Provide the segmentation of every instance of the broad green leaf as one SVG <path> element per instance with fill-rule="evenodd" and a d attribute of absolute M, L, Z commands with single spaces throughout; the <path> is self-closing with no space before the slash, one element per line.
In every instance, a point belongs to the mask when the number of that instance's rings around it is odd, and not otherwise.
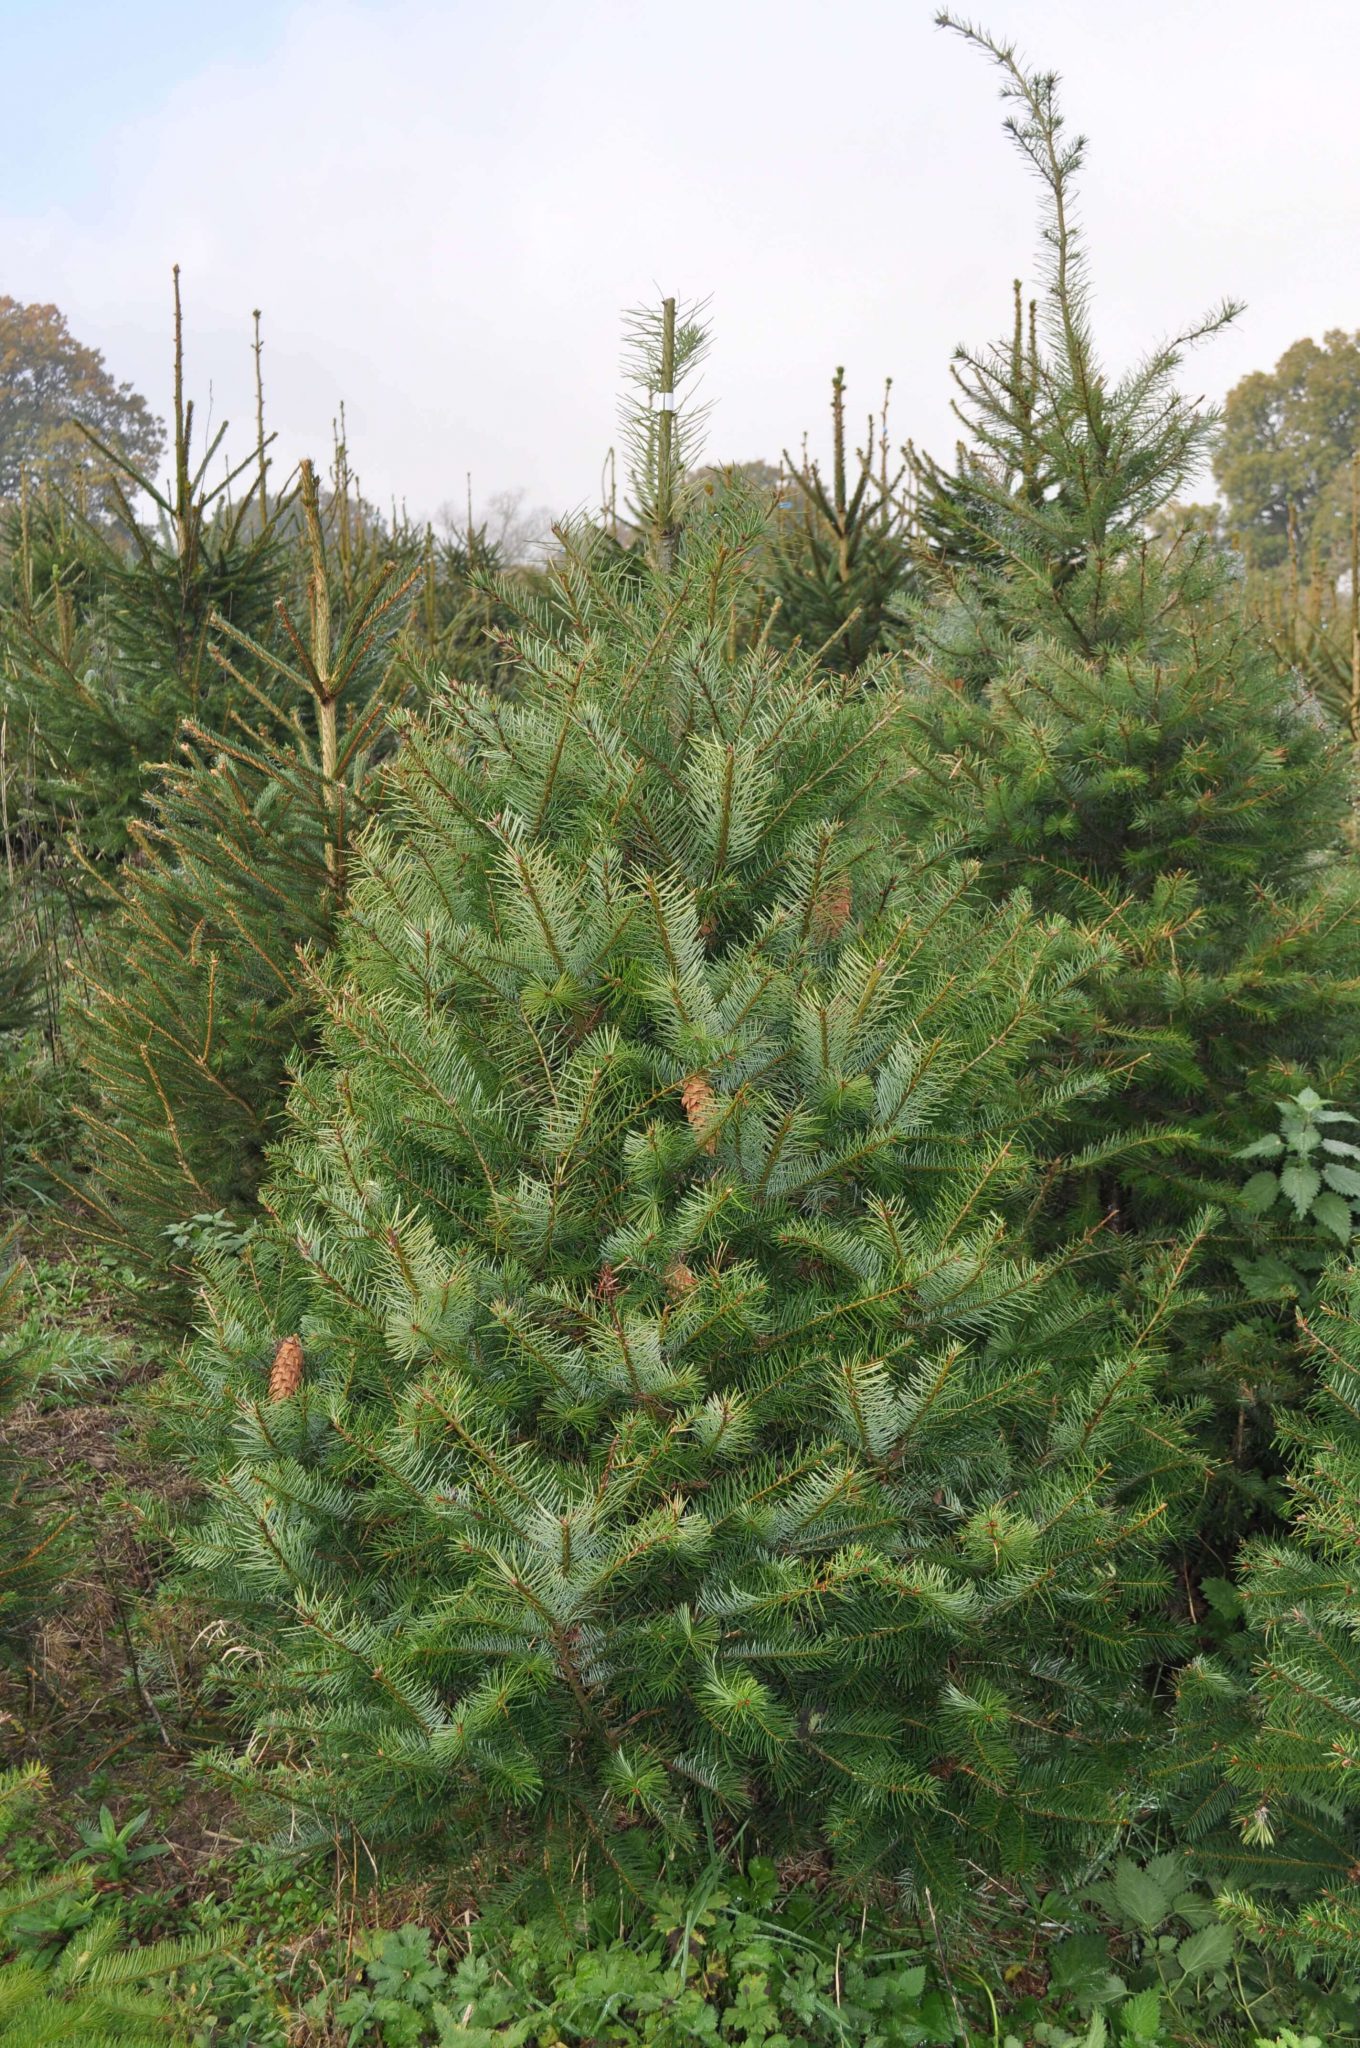
<path fill-rule="evenodd" d="M 1213 1922 L 1185 1939 L 1177 1949 L 1177 1960 L 1187 1976 L 1194 1977 L 1222 1967 L 1230 1960 L 1234 1946 L 1234 1935 L 1232 1929 L 1220 1922 Z"/>
<path fill-rule="evenodd" d="M 1080 2005 L 1095 2005 L 1116 1998 L 1124 1989 L 1123 1981 L 1109 1970 L 1107 1942 L 1103 1936 L 1095 1933 L 1072 1934 L 1057 1943 L 1050 1954 L 1050 1988 L 1058 1996 L 1068 1998 Z"/>
<path fill-rule="evenodd" d="M 1284 1168 L 1280 1176 L 1280 1189 L 1293 1206 L 1296 1214 L 1300 1219 L 1305 1218 L 1322 1185 L 1321 1177 L 1316 1169 L 1301 1163 L 1292 1163 Z M 1356 1183 L 1356 1190 L 1360 1193 L 1360 1176 L 1352 1176 Z M 1334 1168 L 1328 1172 L 1348 1171 Z"/>
<path fill-rule="evenodd" d="M 1280 1183 L 1276 1176 L 1269 1172 L 1258 1172 L 1247 1181 L 1241 1191 L 1240 1201 L 1253 1213 L 1260 1214 L 1270 1207 L 1280 1190 Z"/>
<path fill-rule="evenodd" d="M 1323 1139 L 1323 1149 L 1332 1155 L 1360 1159 L 1360 1148 L 1345 1141 L 1330 1139 Z"/>
<path fill-rule="evenodd" d="M 1349 1242 L 1353 1234 L 1354 1226 L 1350 1205 L 1341 1195 L 1334 1193 L 1323 1193 L 1318 1196 L 1312 1206 L 1312 1217 L 1345 1244 Z"/>
<path fill-rule="evenodd" d="M 1284 1149 L 1283 1141 L 1278 1134 L 1272 1133 L 1235 1152 L 1233 1156 L 1242 1159 L 1261 1157 L 1277 1157 Z"/>
<path fill-rule="evenodd" d="M 1323 1169 L 1323 1175 L 1329 1186 L 1344 1195 L 1360 1197 L 1360 1173 L 1352 1168 L 1337 1164 L 1326 1164 Z"/>
<path fill-rule="evenodd" d="M 1123 1914 L 1140 1929 L 1152 1930 L 1166 1918 L 1170 1907 L 1170 1896 L 1151 1874 L 1127 1856 L 1121 1856 L 1116 1864 L 1112 1886 L 1114 1896 Z"/>
<path fill-rule="evenodd" d="M 1302 1291 L 1299 1276 L 1289 1265 L 1271 1253 L 1254 1260 L 1234 1257 L 1232 1263 L 1243 1285 L 1253 1299 L 1261 1300 L 1277 1297 L 1283 1289 L 1297 1294 Z"/>
<path fill-rule="evenodd" d="M 1309 1086 L 1300 1091 L 1295 1099 L 1299 1107 L 1311 1113 L 1321 1109 L 1324 1105 L 1324 1099 Z"/>
<path fill-rule="evenodd" d="M 1133 2044 L 1147 2044 L 1149 2048 L 1161 2040 L 1160 1996 L 1156 1989 L 1149 1987 L 1129 1998 L 1119 2010 L 1118 2019 L 1121 2039 Z"/>

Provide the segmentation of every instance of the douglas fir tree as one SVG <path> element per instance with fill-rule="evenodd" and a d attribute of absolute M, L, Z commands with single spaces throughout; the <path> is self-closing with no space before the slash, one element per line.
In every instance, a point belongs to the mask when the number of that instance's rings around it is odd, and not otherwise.
<path fill-rule="evenodd" d="M 680 526 L 669 513 L 653 462 L 636 497 L 657 507 L 647 573 L 569 551 L 557 570 L 559 631 L 518 641 L 513 699 L 450 684 L 427 723 L 411 722 L 355 879 L 337 953 L 317 979 L 323 1049 L 297 1080 L 256 1240 L 212 1265 L 205 1335 L 171 1390 L 211 1505 L 186 1554 L 250 1655 L 231 1659 L 249 1753 L 222 1768 L 321 1833 L 353 1824 L 368 1842 L 505 1840 L 511 1811 L 569 1863 L 579 1850 L 633 1872 L 744 1818 L 756 1839 L 828 1843 L 846 1870 L 883 1864 L 943 1905 L 980 1868 L 1058 1868 L 1114 1839 L 1138 1807 L 1140 1754 L 1152 1724 L 1144 1673 L 1175 1646 L 1162 1557 L 1168 1529 L 1204 1484 L 1175 1408 L 1156 1394 L 1160 1338 L 1189 1253 L 1128 1256 L 1118 1289 L 1086 1287 L 1084 1242 L 1029 1256 L 1023 1230 L 1047 1125 L 1089 1081 L 1064 1062 L 1099 949 L 1016 903 L 980 906 L 963 871 L 920 873 L 897 828 L 898 702 L 766 645 L 734 655 L 732 629 L 763 523 L 734 504 Z M 660 423 L 638 420 L 645 461 Z"/>
<path fill-rule="evenodd" d="M 1285 1268 L 1236 1199 L 1245 1176 L 1230 1156 L 1275 1120 L 1274 1102 L 1310 1080 L 1348 1108 L 1360 1094 L 1356 877 L 1343 845 L 1349 790 L 1344 746 L 1245 627 L 1226 587 L 1232 567 L 1203 530 L 1154 543 L 1147 527 L 1199 461 L 1215 422 L 1179 397 L 1172 382 L 1187 335 L 1117 382 L 1096 361 L 1072 205 L 1084 144 L 1065 136 L 1053 77 L 1025 73 L 1009 49 L 964 29 L 1000 65 L 1011 133 L 1045 191 L 1049 275 L 1037 317 L 1026 319 L 1018 298 L 1013 342 L 959 362 L 969 449 L 953 476 L 928 467 L 922 490 L 922 524 L 934 548 L 935 596 L 916 611 L 914 799 L 925 822 L 982 863 L 985 884 L 1000 897 L 1019 887 L 1111 946 L 1091 1056 L 1133 1076 L 1093 1121 L 1078 1114 L 1072 1144 L 1146 1137 L 1116 1162 L 1056 1177 L 1050 1192 L 1066 1219 L 1174 1233 L 1208 1200 L 1229 1212 L 1216 1237 L 1223 1305 L 1186 1325 L 1182 1372 L 1211 1389 L 1225 1412 L 1221 1438 L 1249 1491 L 1271 1436 L 1269 1399 L 1288 1385 L 1293 1310 L 1240 1311 L 1242 1270 L 1266 1297 L 1289 1292 Z M 1233 310 L 1225 307 L 1198 332 L 1212 333 Z"/>

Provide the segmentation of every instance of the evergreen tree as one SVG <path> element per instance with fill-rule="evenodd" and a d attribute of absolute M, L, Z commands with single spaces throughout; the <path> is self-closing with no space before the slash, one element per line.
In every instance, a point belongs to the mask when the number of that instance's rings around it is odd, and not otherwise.
<path fill-rule="evenodd" d="M 1040 405 L 1044 374 L 1039 350 L 1036 301 L 1030 300 L 1027 319 L 1021 280 L 1014 281 L 1014 327 L 1008 352 L 997 346 L 979 355 L 960 348 L 950 369 L 958 394 L 951 404 L 969 437 L 956 443 L 954 471 L 948 471 L 925 451 L 908 449 L 917 497 L 916 515 L 920 553 L 939 570 L 998 568 L 998 544 L 994 530 L 998 496 L 1031 512 L 1042 505 L 1050 486 L 1061 491 L 1061 469 L 1055 476 L 1044 469 Z M 986 680 L 984 670 L 973 681 Z"/>
<path fill-rule="evenodd" d="M 220 1767 L 321 1831 L 354 1824 L 367 1842 L 466 1841 L 480 1823 L 504 1846 L 512 1809 L 568 1859 L 581 1849 L 631 1871 L 694 1840 L 701 1820 L 832 1843 L 846 1867 L 882 1863 L 945 1904 L 973 1864 L 1015 1870 L 1063 1864 L 1111 1840 L 1138 1805 L 1138 1755 L 1153 1723 L 1143 1672 L 1174 1647 L 1160 1553 L 1186 1493 L 1204 1484 L 1175 1407 L 1154 1395 L 1159 1345 L 1185 1259 L 1129 1255 L 1118 1287 L 1084 1285 L 1085 1243 L 1031 1259 L 1023 1235 L 1047 1122 L 1091 1079 L 1061 1070 L 1095 948 L 1025 908 L 973 903 L 966 873 L 922 874 L 895 829 L 898 707 L 793 653 L 731 647 L 763 523 L 728 507 L 684 533 L 669 565 L 640 579 L 570 553 L 556 571 L 560 632 L 519 641 L 513 702 L 453 683 L 428 724 L 409 722 L 324 981 L 323 1051 L 299 1077 L 263 1203 L 271 1224 L 235 1256 L 210 1260 L 206 1335 L 169 1389 L 212 1507 L 185 1554 L 250 1656 L 231 1660 L 250 1751 Z"/>
<path fill-rule="evenodd" d="M 1236 1611 L 1242 1626 L 1228 1637 L 1227 1653 L 1192 1666 L 1180 1679 L 1178 1742 L 1169 1772 L 1188 1833 L 1208 1837 L 1207 1849 L 1229 1874 L 1231 1911 L 1256 1937 L 1297 1957 L 1353 1968 L 1360 1946 L 1360 1445 L 1360 1283 L 1352 1271 L 1314 1316 L 1304 1331 L 1317 1367 L 1317 1390 L 1308 1412 L 1289 1418 L 1284 1428 L 1292 1525 L 1285 1536 L 1249 1544 L 1243 1558 Z M 1217 1588 L 1220 1607 L 1232 1607 Z"/>
<path fill-rule="evenodd" d="M 89 527 L 54 488 L 43 491 L 25 489 L 17 501 L 0 504 L 0 608 L 30 614 L 58 588 L 71 600 L 72 619 L 85 617 L 104 593 L 103 571 L 107 559 L 101 544 L 91 540 Z"/>
<path fill-rule="evenodd" d="M 1358 1087 L 1356 872 L 1343 846 L 1350 788 L 1342 740 L 1278 669 L 1231 595 L 1231 564 L 1203 530 L 1153 542 L 1147 527 L 1194 468 L 1214 423 L 1179 397 L 1172 381 L 1186 336 L 1115 381 L 1096 360 L 1072 196 L 1084 143 L 1065 137 L 1054 78 L 1025 73 L 1008 48 L 965 30 L 1001 67 L 1013 135 L 1046 193 L 1049 273 L 1038 316 L 1026 323 L 1018 297 L 1013 339 L 958 363 L 973 446 L 953 476 L 931 472 L 922 516 L 935 551 L 935 598 L 916 612 L 914 798 L 924 822 L 981 861 L 986 885 L 1000 896 L 1018 888 L 1112 943 L 1092 1056 L 1133 1075 L 1096 1124 L 1079 1115 L 1071 1143 L 1146 1132 L 1150 1145 L 1098 1170 L 1057 1175 L 1050 1194 L 1066 1216 L 1173 1233 L 1209 1199 L 1226 1205 L 1220 1305 L 1182 1327 L 1180 1372 L 1212 1390 L 1225 1411 L 1221 1443 L 1254 1493 L 1271 1434 L 1270 1399 L 1288 1386 L 1292 1314 L 1242 1312 L 1232 1256 L 1246 1250 L 1232 1153 L 1274 1121 L 1273 1100 L 1309 1080 L 1350 1108 Z"/>
<path fill-rule="evenodd" d="M 767 580 L 778 607 L 770 627 L 777 645 L 788 646 L 796 639 L 809 649 L 821 649 L 829 665 L 850 672 L 887 646 L 893 610 L 910 588 L 911 511 L 902 494 L 906 465 L 893 470 L 888 443 L 888 391 L 879 421 L 869 420 L 865 444 L 855 452 L 856 471 L 852 480 L 847 455 L 844 370 L 836 369 L 832 385 L 832 464 L 829 482 L 806 452 L 797 465 L 785 451 L 785 497 L 773 519 Z"/>
<path fill-rule="evenodd" d="M 624 375 L 632 389 L 621 405 L 620 423 L 628 458 L 631 495 L 627 508 L 653 565 L 667 571 L 672 565 L 691 488 L 690 481 L 708 412 L 686 389 L 708 353 L 709 341 L 702 303 L 679 306 L 674 298 L 664 298 L 660 308 L 639 307 L 627 315 Z"/>
<path fill-rule="evenodd" d="M 483 523 L 474 522 L 470 509 L 466 524 L 437 538 L 428 532 L 424 553 L 419 621 L 424 646 L 437 669 L 488 684 L 505 681 L 509 661 L 504 642 L 516 619 L 520 602 L 534 591 L 538 577 L 522 563 L 512 560 Z"/>
<path fill-rule="evenodd" d="M 254 716 L 217 733 L 190 722 L 177 763 L 154 784 L 149 814 L 129 827 L 138 856 L 109 877 L 90 876 L 109 915 L 98 954 L 80 975 L 75 1051 L 98 1096 L 85 1115 L 91 1158 L 72 1186 L 94 1235 L 114 1245 L 139 1280 L 138 1310 L 181 1314 L 197 1241 L 236 1229 L 253 1200 L 291 1054 L 311 1036 L 304 951 L 325 951 L 344 892 L 350 845 L 364 818 L 372 768 L 390 745 L 386 716 L 406 688 L 397 637 L 416 578 L 380 562 L 365 584 L 338 547 L 327 548 L 317 479 L 304 462 L 300 495 L 308 573 L 303 617 L 278 600 L 284 654 L 215 616 L 210 651 Z"/>
<path fill-rule="evenodd" d="M 185 717 L 218 728 L 243 701 L 211 654 L 212 620 L 222 616 L 248 634 L 266 629 L 281 570 L 273 523 L 261 523 L 253 493 L 232 496 L 245 471 L 265 459 L 261 448 L 210 482 L 227 429 L 224 421 L 198 455 L 194 447 L 194 403 L 185 397 L 182 318 L 176 269 L 172 477 L 164 489 L 115 447 L 98 444 L 110 476 L 111 520 L 76 518 L 76 544 L 35 576 L 34 552 L 53 547 L 46 527 L 20 532 L 19 601 L 5 616 L 3 646 L 7 697 L 13 714 L 32 719 L 40 738 L 32 827 L 48 840 L 75 830 L 87 854 L 105 861 L 127 851 L 129 822 L 138 810 L 146 768 L 173 756 Z M 153 525 L 138 516 L 141 496 L 153 506 Z"/>

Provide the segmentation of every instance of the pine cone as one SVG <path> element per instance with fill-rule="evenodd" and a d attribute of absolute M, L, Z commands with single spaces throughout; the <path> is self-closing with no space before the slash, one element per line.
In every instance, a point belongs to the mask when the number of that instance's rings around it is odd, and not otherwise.
<path fill-rule="evenodd" d="M 275 1353 L 270 1370 L 268 1386 L 268 1397 L 271 1402 L 286 1400 L 297 1392 L 304 1378 L 304 1352 L 298 1335 L 290 1335 L 281 1341 Z"/>
<path fill-rule="evenodd" d="M 703 1133 L 710 1119 L 715 1098 L 715 1093 L 706 1075 L 695 1073 L 681 1085 L 681 1099 L 691 1129 L 698 1135 Z M 701 1147 L 702 1152 L 712 1155 L 716 1150 L 716 1135 L 709 1135 Z"/>
<path fill-rule="evenodd" d="M 815 943 L 824 944 L 838 937 L 848 921 L 852 905 L 852 892 L 848 876 L 841 874 L 821 889 L 813 900 L 810 922 L 811 935 Z"/>
<path fill-rule="evenodd" d="M 667 1291 L 674 1297 L 682 1297 L 698 1285 L 698 1278 L 689 1265 L 682 1259 L 676 1259 L 665 1274 L 665 1283 Z"/>

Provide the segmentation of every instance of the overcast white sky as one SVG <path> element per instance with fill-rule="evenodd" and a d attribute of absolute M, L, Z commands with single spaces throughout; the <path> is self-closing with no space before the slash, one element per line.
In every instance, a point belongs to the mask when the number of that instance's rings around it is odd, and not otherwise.
<path fill-rule="evenodd" d="M 269 413 L 285 459 L 330 453 L 330 423 L 342 397 L 365 490 L 427 514 L 447 499 L 516 487 L 556 511 L 593 500 L 613 427 L 620 309 L 657 291 L 711 297 L 716 340 L 706 378 L 714 459 L 774 458 L 808 426 L 821 434 L 830 369 L 846 364 L 853 398 L 866 409 L 891 373 L 898 432 L 947 453 L 950 350 L 1005 328 L 1011 276 L 1033 272 L 1035 193 L 1001 132 L 996 77 L 979 57 L 932 26 L 933 0 L 433 0 L 124 0 L 1 0 L 7 125 L 0 137 L 0 293 L 60 304 L 76 332 L 166 410 L 170 264 L 183 265 L 193 391 L 250 438 L 250 309 L 264 308 Z M 1195 357 L 1189 382 L 1215 396 L 1301 335 L 1360 325 L 1360 0 L 973 0 L 981 19 L 1063 76 L 1069 121 L 1092 137 L 1084 200 L 1105 349 L 1121 362 L 1227 293 L 1249 301 L 1239 327 Z"/>

